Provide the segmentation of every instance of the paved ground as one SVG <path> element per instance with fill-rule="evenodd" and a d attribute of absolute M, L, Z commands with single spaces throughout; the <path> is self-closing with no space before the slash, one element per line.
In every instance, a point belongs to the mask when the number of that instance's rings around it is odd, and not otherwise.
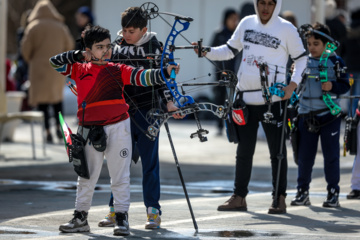
<path fill-rule="evenodd" d="M 131 167 L 131 204 L 129 215 L 131 234 L 127 239 L 234 239 L 238 238 L 253 239 L 358 239 L 360 235 L 360 202 L 356 200 L 347 200 L 346 195 L 350 190 L 350 181 L 353 156 L 341 157 L 341 183 L 340 208 L 334 209 L 323 208 L 322 203 L 326 195 L 326 191 L 321 153 L 319 152 L 313 173 L 310 196 L 312 205 L 308 207 L 294 207 L 289 204 L 295 193 L 297 170 L 291 155 L 291 147 L 288 147 L 289 170 L 288 179 L 287 215 L 270 215 L 266 213 L 271 203 L 270 167 L 267 146 L 261 135 L 257 145 L 250 187 L 251 191 L 247 198 L 248 212 L 216 212 L 217 206 L 227 200 L 231 193 L 234 175 L 234 160 L 236 145 L 228 143 L 225 136 L 217 137 L 214 122 L 203 123 L 203 127 L 210 131 L 207 142 L 201 143 L 196 139 L 190 139 L 190 134 L 195 131 L 196 125 L 191 121 L 173 122 L 169 123 L 181 171 L 184 177 L 198 228 L 196 232 L 186 201 L 165 129 L 163 129 L 160 138 L 161 179 L 162 187 L 161 203 L 163 212 L 162 219 L 162 228 L 158 230 L 145 230 L 144 225 L 146 218 L 141 189 L 141 163 Z M 30 125 L 23 122 L 16 130 L 14 143 L 1 143 L 0 150 L 0 211 L 0 239 L 110 239 L 121 238 L 112 235 L 112 228 L 97 228 L 97 222 L 104 217 L 108 210 L 107 204 L 110 190 L 108 185 L 109 179 L 105 163 L 97 187 L 89 217 L 91 232 L 84 234 L 61 234 L 58 230 L 59 225 L 70 220 L 74 207 L 76 177 L 71 166 L 67 161 L 64 146 L 60 144 L 46 145 L 46 157 L 42 153 L 39 135 L 41 130 L 37 126 L 37 160 L 31 160 Z M 67 115 L 66 120 L 72 128 L 76 123 L 73 117 Z"/>

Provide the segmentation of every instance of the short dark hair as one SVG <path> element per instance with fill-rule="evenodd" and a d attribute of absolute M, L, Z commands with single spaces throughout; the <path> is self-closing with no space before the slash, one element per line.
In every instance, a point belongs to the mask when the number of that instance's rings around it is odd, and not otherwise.
<path fill-rule="evenodd" d="M 142 9 L 138 7 L 129 7 L 122 13 L 121 18 L 121 24 L 123 28 L 133 27 L 134 28 L 138 28 L 142 29 L 147 26 L 147 19 Z"/>
<path fill-rule="evenodd" d="M 318 22 L 316 22 L 313 26 L 314 30 L 316 30 L 324 33 L 329 36 L 330 36 L 330 30 L 328 26 L 320 23 Z M 314 33 L 313 35 L 315 39 L 319 39 L 320 40 L 325 44 L 330 41 L 329 40 L 329 39 L 324 36 L 321 35 L 317 33 Z"/>
<path fill-rule="evenodd" d="M 274 3 L 277 4 L 277 0 L 273 0 Z M 260 0 L 257 0 L 257 4 L 259 1 Z"/>
<path fill-rule="evenodd" d="M 109 30 L 100 26 L 97 25 L 92 27 L 85 32 L 84 40 L 85 46 L 86 47 L 91 49 L 93 44 L 100 42 L 106 39 L 110 39 L 111 41 L 111 35 Z"/>

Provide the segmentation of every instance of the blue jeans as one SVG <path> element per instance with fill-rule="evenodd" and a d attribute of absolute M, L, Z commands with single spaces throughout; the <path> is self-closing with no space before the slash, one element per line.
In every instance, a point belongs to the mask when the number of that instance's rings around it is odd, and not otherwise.
<path fill-rule="evenodd" d="M 143 175 L 142 183 L 143 189 L 143 197 L 146 208 L 150 207 L 154 207 L 160 211 L 160 206 L 159 202 L 160 196 L 160 185 L 159 162 L 159 156 L 158 151 L 159 147 L 158 143 L 159 143 L 158 137 L 156 137 L 155 141 L 151 141 L 131 120 L 131 129 L 133 149 L 137 147 L 139 151 L 141 159 Z M 147 110 L 138 110 L 134 116 L 135 121 L 140 125 L 142 129 L 146 130 L 150 124 L 143 118 L 146 116 Z M 113 198 L 112 193 L 109 204 L 110 207 L 113 206 Z"/>

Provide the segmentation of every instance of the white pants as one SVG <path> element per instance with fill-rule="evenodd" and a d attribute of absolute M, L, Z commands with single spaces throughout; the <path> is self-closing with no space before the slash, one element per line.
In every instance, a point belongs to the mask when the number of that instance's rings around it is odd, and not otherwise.
<path fill-rule="evenodd" d="M 354 190 L 360 190 L 360 138 L 359 140 L 360 134 L 360 121 L 357 127 L 357 154 L 354 160 L 354 162 L 352 172 L 351 185 L 351 189 Z"/>
<path fill-rule="evenodd" d="M 76 202 L 75 203 L 75 207 L 77 211 L 84 211 L 88 212 L 90 208 L 94 191 L 94 189 L 99 177 L 103 163 L 104 157 L 105 156 L 107 160 L 107 164 L 111 180 L 111 189 L 113 193 L 114 201 L 114 206 L 115 212 L 126 212 L 129 210 L 130 202 L 130 167 L 132 151 L 130 123 L 130 119 L 129 118 L 125 120 L 111 125 L 104 126 L 104 130 L 107 136 L 106 144 L 107 142 L 106 150 L 103 152 L 96 151 L 92 145 L 90 145 L 88 140 L 85 147 L 85 154 L 89 170 L 90 179 L 86 179 L 78 177 Z"/>

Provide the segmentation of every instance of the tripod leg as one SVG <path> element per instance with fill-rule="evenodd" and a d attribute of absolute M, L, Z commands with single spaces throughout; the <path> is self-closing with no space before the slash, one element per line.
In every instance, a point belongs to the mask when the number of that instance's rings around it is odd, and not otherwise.
<path fill-rule="evenodd" d="M 193 213 L 191 205 L 187 191 L 184 181 L 181 171 L 180 167 L 175 150 L 172 140 L 171 135 L 169 129 L 168 123 L 166 122 L 164 122 L 165 127 L 167 132 L 168 137 L 171 147 L 175 161 L 180 179 L 181 181 L 184 192 L 187 202 L 190 212 L 195 230 L 198 231 L 198 227 L 196 222 L 195 217 Z"/>
<path fill-rule="evenodd" d="M 278 161 L 278 165 L 276 183 L 275 187 L 274 202 L 274 207 L 277 208 L 278 206 L 278 194 L 279 182 L 281 167 L 282 160 L 284 159 L 284 152 L 283 154 L 284 149 L 283 149 L 285 138 L 285 132 L 286 120 L 287 110 L 288 100 L 286 100 L 283 115 L 283 121 L 281 137 L 280 148 L 278 156 L 277 154 Z"/>

